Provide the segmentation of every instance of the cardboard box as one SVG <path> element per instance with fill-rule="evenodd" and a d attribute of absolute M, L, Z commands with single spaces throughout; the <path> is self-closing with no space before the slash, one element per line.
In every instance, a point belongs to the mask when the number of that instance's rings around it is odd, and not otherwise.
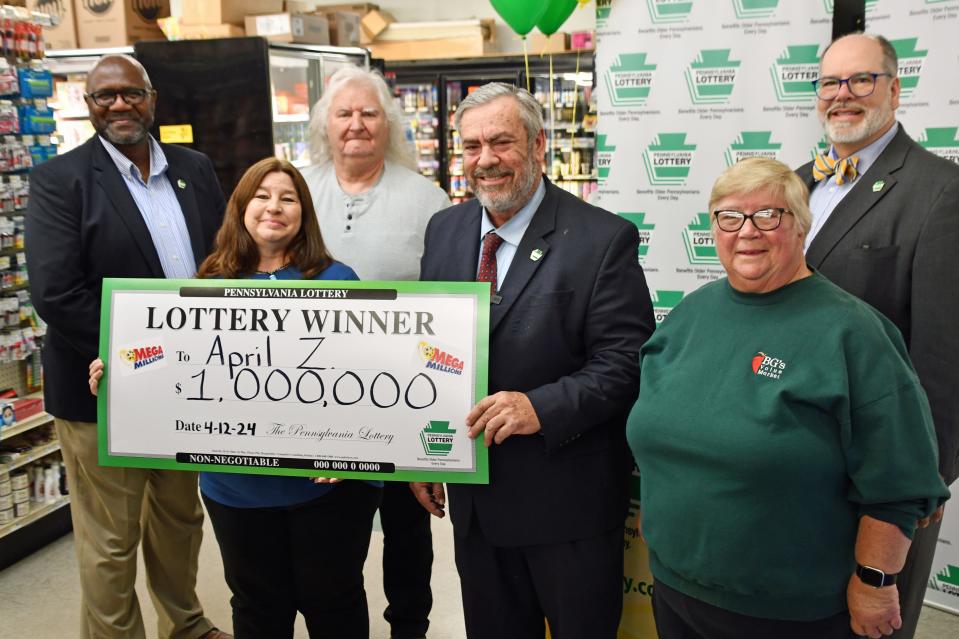
<path fill-rule="evenodd" d="M 138 0 L 115 0 L 109 3 L 78 2 L 74 5 L 79 48 L 99 48 L 131 45 L 142 40 L 165 39 L 157 23 L 157 19 L 170 16 L 170 0 L 154 0 L 150 3 L 145 3 Z"/>
<path fill-rule="evenodd" d="M 178 28 L 178 36 L 176 39 L 188 40 L 193 39 L 211 39 L 233 37 L 242 37 L 246 35 L 244 27 L 231 24 L 201 25 L 190 25 L 181 23 Z"/>
<path fill-rule="evenodd" d="M 335 12 L 345 12 L 354 13 L 360 16 L 363 16 L 371 11 L 375 11 L 380 9 L 379 5 L 372 3 L 347 3 L 328 5 L 330 4 L 321 4 L 314 2 L 317 5 L 315 10 L 322 13 Z"/>
<path fill-rule="evenodd" d="M 366 44 L 373 41 L 395 21 L 395 18 L 388 12 L 377 10 L 373 10 L 364 15 L 360 20 L 361 38 L 361 43 Z"/>
<path fill-rule="evenodd" d="M 292 42 L 309 44 L 326 45 L 330 44 L 330 26 L 326 17 L 319 15 L 282 13 L 278 14 L 247 16 L 245 22 L 247 35 L 264 37 L 270 41 L 281 42 Z"/>
<path fill-rule="evenodd" d="M 181 18 L 183 24 L 202 25 L 234 24 L 240 26 L 244 25 L 246 15 L 269 14 L 283 13 L 283 0 L 181 0 Z"/>
<path fill-rule="evenodd" d="M 329 23 L 329 36 L 330 44 L 343 47 L 360 45 L 360 16 L 356 13 L 340 11 L 333 12 L 323 12 Z"/>
<path fill-rule="evenodd" d="M 469 58 L 478 57 L 488 53 L 489 40 L 485 39 L 481 36 L 438 39 L 394 41 L 375 41 L 367 46 L 372 56 L 386 60 L 443 59 L 454 58 Z"/>
<path fill-rule="evenodd" d="M 530 33 L 527 37 L 527 50 L 530 55 L 538 55 L 550 53 L 561 53 L 569 50 L 569 34 L 558 32 L 548 37 L 540 33 Z"/>
<path fill-rule="evenodd" d="M 75 49 L 78 45 L 76 30 L 75 12 L 73 3 L 68 0 L 29 0 L 26 7 L 30 10 L 50 15 L 54 22 L 58 22 L 57 26 L 43 28 L 44 41 L 46 49 Z"/>

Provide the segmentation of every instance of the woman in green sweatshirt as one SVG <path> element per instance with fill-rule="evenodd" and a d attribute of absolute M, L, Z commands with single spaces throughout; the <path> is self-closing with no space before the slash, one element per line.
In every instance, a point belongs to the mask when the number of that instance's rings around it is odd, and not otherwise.
<path fill-rule="evenodd" d="M 930 411 L 898 329 L 878 312 L 807 268 L 802 247 L 811 222 L 806 185 L 784 163 L 756 157 L 732 166 L 718 178 L 710 197 L 713 237 L 727 278 L 703 286 L 684 299 L 641 350 L 642 389 L 628 423 L 628 437 L 642 476 L 642 525 L 656 582 L 653 599 L 659 638 L 848 637 L 854 632 L 877 637 L 901 626 L 895 582 L 917 523 L 928 517 L 949 494 L 937 471 L 936 449 Z"/>

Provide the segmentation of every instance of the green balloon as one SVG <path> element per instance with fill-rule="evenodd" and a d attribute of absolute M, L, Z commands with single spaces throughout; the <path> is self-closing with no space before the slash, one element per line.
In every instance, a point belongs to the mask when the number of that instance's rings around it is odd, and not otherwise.
<path fill-rule="evenodd" d="M 546 11 L 537 23 L 538 30 L 545 35 L 550 36 L 557 32 L 562 25 L 569 17 L 579 3 L 579 0 L 549 0 L 548 6 Z"/>
<path fill-rule="evenodd" d="M 524 37 L 535 27 L 549 6 L 549 0 L 490 0 L 492 6 L 508 25 L 518 34 Z"/>

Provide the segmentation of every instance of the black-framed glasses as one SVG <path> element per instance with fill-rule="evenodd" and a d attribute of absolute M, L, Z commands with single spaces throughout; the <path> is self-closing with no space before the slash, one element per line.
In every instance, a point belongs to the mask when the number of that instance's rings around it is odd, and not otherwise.
<path fill-rule="evenodd" d="M 751 214 L 733 210 L 716 210 L 713 214 L 720 229 L 727 232 L 737 232 L 744 226 L 746 220 L 751 220 L 754 227 L 761 231 L 774 231 L 780 226 L 783 216 L 792 212 L 782 208 L 767 208 L 756 211 Z"/>
<path fill-rule="evenodd" d="M 153 91 L 151 90 L 136 88 L 126 88 L 118 90 L 102 90 L 91 93 L 83 94 L 94 101 L 95 105 L 105 108 L 111 107 L 115 102 L 118 94 L 126 104 L 131 106 L 139 104 Z"/>
<path fill-rule="evenodd" d="M 875 90 L 877 78 L 883 76 L 893 77 L 891 73 L 885 72 L 879 73 L 864 72 L 854 74 L 846 78 L 842 78 L 827 76 L 811 81 L 817 95 L 821 100 L 832 100 L 837 97 L 841 89 L 842 84 L 846 84 L 850 94 L 856 97 L 866 97 L 872 94 Z"/>

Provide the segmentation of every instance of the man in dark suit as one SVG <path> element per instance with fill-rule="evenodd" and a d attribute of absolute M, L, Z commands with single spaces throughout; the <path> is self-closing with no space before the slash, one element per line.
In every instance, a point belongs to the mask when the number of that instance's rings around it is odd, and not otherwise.
<path fill-rule="evenodd" d="M 948 485 L 957 478 L 959 447 L 959 376 L 954 365 L 959 359 L 959 334 L 954 327 L 959 308 L 959 269 L 954 261 L 959 240 L 959 166 L 931 154 L 914 142 L 895 118 L 901 90 L 895 48 L 883 37 L 855 34 L 836 40 L 824 51 L 817 88 L 819 115 L 832 146 L 829 152 L 797 170 L 811 188 L 810 206 L 815 220 L 807 238 L 807 263 L 843 288 L 877 308 L 899 327 L 909 348 L 911 358 L 930 401 L 938 440 L 940 473 Z M 896 586 L 888 586 L 893 602 L 898 588 L 903 626 L 894 636 L 912 638 L 916 627 L 934 555 L 942 512 L 941 508 L 927 527 L 917 531 Z"/>
<path fill-rule="evenodd" d="M 477 198 L 434 215 L 427 229 L 420 279 L 430 281 L 490 281 L 492 288 L 489 346 L 489 396 L 480 400 L 465 419 L 470 436 L 489 447 L 490 485 L 449 487 L 457 566 L 461 580 L 467 634 L 470 639 L 542 638 L 544 616 L 557 637 L 592 639 L 615 638 L 622 606 L 623 530 L 628 500 L 627 487 L 632 462 L 624 437 L 625 419 L 638 393 L 638 350 L 655 328 L 645 278 L 636 260 L 638 235 L 634 226 L 555 187 L 540 174 L 545 145 L 541 107 L 527 91 L 494 82 L 478 89 L 462 102 L 455 118 L 463 143 L 465 174 Z M 418 500 L 434 514 L 442 517 L 446 498 L 441 484 L 413 484 Z"/>
<path fill-rule="evenodd" d="M 36 168 L 30 177 L 30 199 L 26 222 L 27 255 L 32 300 L 49 327 L 42 352 L 47 410 L 54 416 L 68 477 L 82 594 L 81 637 L 143 638 L 144 628 L 134 587 L 138 546 L 141 540 L 149 589 L 159 615 L 159 636 L 183 639 L 228 637 L 205 619 L 195 589 L 203 516 L 198 496 L 196 473 L 144 469 L 99 467 L 97 456 L 97 408 L 88 386 L 88 366 L 98 356 L 102 278 L 107 277 L 191 277 L 210 250 L 226 204 L 209 159 L 198 152 L 157 143 L 148 133 L 153 123 L 156 94 L 142 65 L 127 56 L 108 56 L 101 59 L 88 75 L 86 101 L 96 135 L 79 147 Z"/>

